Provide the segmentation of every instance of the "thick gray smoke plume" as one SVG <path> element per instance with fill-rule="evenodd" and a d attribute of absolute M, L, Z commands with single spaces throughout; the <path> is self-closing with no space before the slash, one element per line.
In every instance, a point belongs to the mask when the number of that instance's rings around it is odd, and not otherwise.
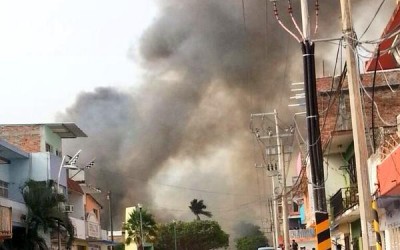
<path fill-rule="evenodd" d="M 232 223 L 241 219 L 260 224 L 267 212 L 260 204 L 259 189 L 269 190 L 266 177 L 253 167 L 260 156 L 255 150 L 248 126 L 250 113 L 270 111 L 277 107 L 282 117 L 290 118 L 287 110 L 290 82 L 302 80 L 301 47 L 275 22 L 271 3 L 267 0 L 268 10 L 264 1 L 245 1 L 246 27 L 243 19 L 241 1 L 189 0 L 159 0 L 160 15 L 143 35 L 139 49 L 138 59 L 147 72 L 140 87 L 134 87 L 130 92 L 109 88 L 101 88 L 79 95 L 75 103 L 59 119 L 75 122 L 88 134 L 89 138 L 67 143 L 67 149 L 83 148 L 82 156 L 96 157 L 96 167 L 86 172 L 88 182 L 105 190 L 113 191 L 114 229 L 118 228 L 123 220 L 124 208 L 141 202 L 160 218 L 165 220 L 194 218 L 187 207 L 193 198 L 203 199 L 214 216 L 228 232 L 232 232 Z M 341 33 L 339 1 L 320 1 L 320 36 L 335 36 Z M 279 11 L 283 19 L 287 16 L 286 5 L 281 2 Z M 334 45 L 331 54 L 326 53 L 321 56 L 331 61 L 336 49 Z M 107 225 L 107 216 L 102 216 Z"/>

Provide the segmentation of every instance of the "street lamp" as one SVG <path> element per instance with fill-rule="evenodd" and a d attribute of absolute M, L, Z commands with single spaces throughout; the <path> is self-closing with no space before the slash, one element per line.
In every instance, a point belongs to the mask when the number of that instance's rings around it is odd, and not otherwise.
<path fill-rule="evenodd" d="M 174 232 L 174 249 L 177 250 L 177 245 L 176 230 L 176 220 L 173 220 Z"/>
<path fill-rule="evenodd" d="M 142 214 L 142 204 L 138 203 L 140 204 L 137 205 L 139 209 L 140 221 L 140 226 L 141 240 L 142 250 L 144 250 L 144 243 L 145 241 L 143 235 Z"/>
<path fill-rule="evenodd" d="M 79 157 L 81 150 L 80 150 L 67 162 L 68 163 L 64 165 L 65 161 L 65 155 L 63 156 L 59 169 L 57 181 L 57 193 L 59 193 L 60 184 L 60 180 L 62 168 L 77 170 L 80 169 L 76 166 L 76 162 Z"/>
<path fill-rule="evenodd" d="M 81 150 L 80 150 L 66 163 L 68 164 L 64 164 L 65 162 L 65 155 L 63 156 L 59 169 L 57 181 L 57 191 L 56 189 L 57 194 L 60 193 L 60 182 L 61 172 L 63 168 L 70 169 L 78 169 L 77 165 L 76 167 L 76 162 L 79 157 Z M 60 227 L 60 223 L 58 220 L 58 249 L 61 250 L 61 240 Z M 60 206 L 58 203 L 58 208 L 60 211 Z"/>

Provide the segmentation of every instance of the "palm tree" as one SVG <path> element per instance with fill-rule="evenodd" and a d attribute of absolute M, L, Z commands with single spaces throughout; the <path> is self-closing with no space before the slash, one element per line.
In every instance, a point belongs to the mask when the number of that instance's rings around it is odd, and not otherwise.
<path fill-rule="evenodd" d="M 200 220 L 200 214 L 206 216 L 210 218 L 212 217 L 212 213 L 209 211 L 207 211 L 203 210 L 207 208 L 206 204 L 205 206 L 202 199 L 198 201 L 197 199 L 193 199 L 190 203 L 191 204 L 189 207 L 192 212 L 196 215 L 197 220 Z"/>
<path fill-rule="evenodd" d="M 60 203 L 65 202 L 66 200 L 63 194 L 59 194 L 55 189 L 53 181 L 38 181 L 28 180 L 21 189 L 22 194 L 27 208 L 27 213 L 25 217 L 26 235 L 24 245 L 27 247 L 24 249 L 37 249 L 44 250 L 49 248 L 40 233 L 40 232 L 47 233 L 51 230 L 54 230 L 64 235 L 67 239 L 67 247 L 70 247 L 72 244 L 74 232 L 73 226 L 67 215 L 60 210 L 59 207 Z"/>
<path fill-rule="evenodd" d="M 147 211 L 146 209 L 142 208 L 141 211 L 138 209 L 134 209 L 132 213 L 129 214 L 129 218 L 126 223 L 123 224 L 123 230 L 127 231 L 127 237 L 125 243 L 128 245 L 133 242 L 135 242 L 139 249 L 143 249 L 142 243 L 145 242 L 154 242 L 156 238 L 157 234 L 157 226 L 152 214 Z M 140 216 L 142 216 L 142 226 L 143 234 L 144 242 L 141 235 L 141 229 Z"/>

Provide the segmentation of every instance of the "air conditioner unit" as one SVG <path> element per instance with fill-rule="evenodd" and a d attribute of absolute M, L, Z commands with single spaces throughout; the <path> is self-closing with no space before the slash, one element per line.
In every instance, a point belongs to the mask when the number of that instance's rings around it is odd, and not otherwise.
<path fill-rule="evenodd" d="M 64 210 L 64 212 L 68 213 L 72 213 L 74 210 L 74 206 L 72 205 L 65 205 Z"/>

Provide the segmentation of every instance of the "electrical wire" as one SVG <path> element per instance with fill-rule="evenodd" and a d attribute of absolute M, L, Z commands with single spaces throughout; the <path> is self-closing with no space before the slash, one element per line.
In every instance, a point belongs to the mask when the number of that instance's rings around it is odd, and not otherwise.
<path fill-rule="evenodd" d="M 385 81 L 385 82 L 393 94 L 394 93 L 398 91 L 394 91 L 391 86 L 386 76 L 386 74 L 383 70 L 382 73 L 384 77 Z M 383 69 L 383 68 L 379 60 L 377 60 L 378 63 L 381 69 L 382 71 Z"/>
<path fill-rule="evenodd" d="M 378 14 L 382 7 L 385 1 L 386 0 L 382 0 L 379 6 L 371 20 L 366 28 L 362 34 L 359 39 L 363 39 L 362 38 L 366 33 L 372 24 Z"/>
<path fill-rule="evenodd" d="M 375 100 L 374 98 L 375 94 L 376 73 L 377 73 L 377 64 L 379 60 L 380 56 L 380 46 L 378 45 L 377 57 L 375 63 L 374 73 L 373 78 L 372 95 L 372 102 L 376 101 Z M 374 154 L 376 152 L 375 135 L 374 114 L 374 105 L 371 105 L 371 121 L 372 129 L 373 135 L 372 133 L 373 139 L 373 150 Z"/>
<path fill-rule="evenodd" d="M 288 33 L 299 43 L 302 41 L 292 32 L 286 27 L 280 19 L 278 13 L 278 11 L 276 3 L 277 0 L 273 0 L 272 3 L 273 1 L 274 10 L 274 14 L 276 18 L 276 19 L 283 29 Z"/>
<path fill-rule="evenodd" d="M 115 172 L 115 170 L 104 168 L 97 168 L 96 171 L 102 173 L 106 173 L 121 176 L 119 177 L 124 178 L 136 181 L 143 182 L 160 186 L 168 187 L 178 189 L 190 191 L 194 191 L 204 193 L 214 194 L 218 195 L 235 196 L 251 196 L 256 197 L 256 195 L 243 193 L 242 194 L 238 193 L 234 193 L 222 192 L 211 190 L 201 189 L 182 186 L 165 183 L 158 182 L 146 179 L 142 179 L 128 175 L 129 174 L 123 173 Z M 95 178 L 95 176 L 87 171 L 86 175 L 87 174 Z"/>
<path fill-rule="evenodd" d="M 399 34 L 400 32 L 400 24 L 398 25 L 396 25 L 391 32 L 388 33 L 379 38 L 370 40 L 361 41 L 357 41 L 359 45 L 360 44 L 378 44 L 395 36 Z"/>
<path fill-rule="evenodd" d="M 302 40 L 305 40 L 305 36 L 304 35 L 300 29 L 293 15 L 293 11 L 292 7 L 291 0 L 288 0 L 288 11 L 292 21 L 295 27 L 299 33 L 302 38 Z"/>
<path fill-rule="evenodd" d="M 383 119 L 379 111 L 379 109 L 377 103 L 374 101 L 373 103 L 376 109 L 377 114 L 379 118 L 382 122 L 384 124 L 387 126 L 396 126 L 399 124 L 393 124 L 388 122 Z M 372 103 L 372 98 L 368 93 L 365 88 L 362 82 L 361 81 L 360 79 L 359 82 L 362 88 L 365 93 L 365 94 L 371 101 Z"/>

